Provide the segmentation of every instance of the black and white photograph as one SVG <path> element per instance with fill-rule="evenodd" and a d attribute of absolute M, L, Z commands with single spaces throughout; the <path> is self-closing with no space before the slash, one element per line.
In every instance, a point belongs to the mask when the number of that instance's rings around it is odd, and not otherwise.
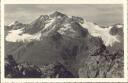
<path fill-rule="evenodd" d="M 44 4 L 4 4 L 4 53 L 4 79 L 24 79 L 28 78 L 31 79 L 60 78 L 101 78 L 125 78 L 125 61 L 125 49 L 124 18 L 124 9 L 123 4 Z"/>
<path fill-rule="evenodd" d="M 29 5 L 23 5 L 19 4 L 17 5 L 5 5 L 5 24 L 8 23 L 5 26 L 5 77 L 10 78 L 94 78 L 99 77 L 103 78 L 118 77 L 120 78 L 123 77 L 123 54 L 124 56 L 123 49 L 123 11 L 122 5 L 111 5 L 107 4 L 103 5 L 90 5 L 82 4 L 72 5 L 74 4 L 67 5 L 63 4 L 57 5 L 58 4 L 51 5 L 53 4 Z"/>

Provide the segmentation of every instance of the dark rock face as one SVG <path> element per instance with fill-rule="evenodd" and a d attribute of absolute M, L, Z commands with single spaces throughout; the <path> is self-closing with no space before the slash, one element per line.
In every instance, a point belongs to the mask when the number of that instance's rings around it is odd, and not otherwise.
<path fill-rule="evenodd" d="M 55 64 L 50 64 L 46 66 L 41 67 L 41 70 L 43 74 L 42 73 L 42 77 L 46 77 L 57 78 L 73 78 L 74 77 L 72 73 L 65 68 L 61 63 L 53 63 Z"/>
<path fill-rule="evenodd" d="M 102 78 L 106 78 L 115 77 L 120 78 L 118 77 L 123 77 L 123 70 L 122 72 L 123 68 L 123 57 L 120 57 L 124 55 L 123 54 L 119 54 L 117 53 L 113 54 L 109 54 L 104 52 L 99 55 L 95 56 L 90 56 L 86 57 L 82 63 L 83 63 L 82 67 L 80 67 L 79 71 L 79 75 L 80 77 L 93 78 L 91 77 L 96 78 L 94 77 Z"/>
<path fill-rule="evenodd" d="M 74 17 L 70 18 L 67 16 L 57 11 L 52 14 L 48 16 L 49 15 L 42 15 L 30 24 L 25 25 L 23 26 L 25 27 L 20 26 L 20 28 L 22 27 L 24 32 L 23 34 L 26 33 L 33 35 L 39 33 L 41 34 L 40 40 L 35 40 L 28 42 L 11 42 L 5 41 L 5 49 L 6 55 L 12 55 L 17 64 L 16 67 L 21 67 L 21 64 L 25 70 L 26 68 L 25 75 L 26 76 L 23 76 L 23 71 L 19 77 L 34 77 L 32 76 L 37 73 L 36 77 L 42 77 L 47 78 L 45 77 L 58 78 L 74 78 L 78 77 L 89 78 L 99 78 L 105 77 L 103 78 L 112 77 L 123 77 L 123 54 L 124 56 L 123 49 L 123 32 L 122 28 L 116 28 L 116 26 L 113 26 L 110 33 L 113 35 L 115 35 L 119 34 L 119 37 L 122 37 L 121 42 L 113 44 L 113 46 L 105 46 L 102 39 L 99 37 L 94 37 L 89 33 L 87 29 L 84 28 L 80 25 L 85 22 L 84 21 L 81 17 Z M 9 72 L 13 72 L 11 69 L 13 68 L 9 65 L 5 65 L 8 73 L 9 68 L 11 68 Z M 19 25 L 13 25 L 12 28 L 18 29 Z M 39 68 L 31 67 L 29 66 L 32 65 L 38 65 Z M 27 62 L 29 65 L 25 66 L 24 62 Z M 16 69 L 15 68 L 16 72 L 22 72 Z M 11 77 L 18 77 L 18 76 L 14 74 L 15 75 Z M 51 22 L 51 19 L 55 20 Z M 51 24 L 48 23 L 50 22 Z"/>
<path fill-rule="evenodd" d="M 74 77 L 72 73 L 65 68 L 61 63 L 56 63 L 47 65 L 43 65 L 39 68 L 38 66 L 27 64 L 29 63 L 23 63 L 17 64 L 13 58 L 12 55 L 8 55 L 7 59 L 6 57 L 5 69 L 6 73 L 5 71 L 5 77 L 10 78 L 42 78 L 40 77 L 45 78 L 72 78 Z"/>
<path fill-rule="evenodd" d="M 57 11 L 56 11 L 51 14 L 50 15 L 51 18 L 58 17 L 58 16 L 63 17 L 68 17 L 66 15 Z"/>
<path fill-rule="evenodd" d="M 119 28 L 117 28 L 117 25 L 114 25 L 110 31 L 110 34 L 115 35 L 120 34 L 118 35 L 123 35 L 123 27 Z"/>

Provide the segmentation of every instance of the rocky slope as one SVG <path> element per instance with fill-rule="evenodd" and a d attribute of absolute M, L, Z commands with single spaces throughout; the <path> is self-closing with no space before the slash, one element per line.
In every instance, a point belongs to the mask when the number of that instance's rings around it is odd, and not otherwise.
<path fill-rule="evenodd" d="M 30 64 L 41 65 L 46 65 L 57 62 L 61 63 L 68 71 L 72 73 L 74 77 L 88 77 L 86 78 L 95 77 L 123 77 L 123 25 L 119 24 L 113 25 L 108 27 L 104 27 L 104 28 L 93 23 L 89 22 L 83 18 L 74 16 L 70 17 L 57 11 L 53 13 L 48 15 L 42 15 L 35 20 L 31 22 L 33 23 L 28 24 L 24 24 L 20 23 L 17 21 L 5 27 L 5 55 L 9 55 L 9 54 L 13 55 L 13 56 L 17 63 L 21 63 L 26 62 Z"/>

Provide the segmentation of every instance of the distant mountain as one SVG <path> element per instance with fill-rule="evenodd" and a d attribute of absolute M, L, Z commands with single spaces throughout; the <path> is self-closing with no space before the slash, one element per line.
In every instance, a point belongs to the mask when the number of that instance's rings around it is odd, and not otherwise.
<path fill-rule="evenodd" d="M 56 11 L 51 14 L 47 15 L 42 15 L 40 16 L 29 24 L 24 24 L 17 21 L 5 27 L 5 55 L 9 55 L 9 54 L 13 55 L 13 56 L 18 63 L 28 62 L 30 64 L 42 65 L 49 64 L 56 62 L 58 62 L 65 66 L 67 70 L 71 72 L 75 77 L 122 77 L 123 75 L 123 26 L 122 24 L 118 24 L 107 27 L 104 27 L 104 28 L 93 23 L 89 22 L 81 17 L 78 17 L 74 16 L 70 17 L 64 14 L 57 11 Z M 120 70 L 113 69 L 113 67 L 118 69 Z M 119 65 L 119 69 L 118 67 L 117 65 Z M 111 73 L 116 72 L 113 74 Z M 122 74 L 120 75 L 117 74 Z"/>

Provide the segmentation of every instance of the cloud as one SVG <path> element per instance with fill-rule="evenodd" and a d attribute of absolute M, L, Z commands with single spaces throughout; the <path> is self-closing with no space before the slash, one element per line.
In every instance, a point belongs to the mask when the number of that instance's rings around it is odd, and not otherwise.
<path fill-rule="evenodd" d="M 116 4 L 117 5 L 113 4 L 101 4 L 103 5 L 99 4 L 74 4 L 76 5 L 72 4 L 37 4 L 39 5 L 35 4 L 9 4 L 5 5 L 5 24 L 7 24 L 11 23 L 11 21 L 17 20 L 22 22 L 25 23 L 29 23 L 34 20 L 34 19 L 40 15 L 45 14 L 49 14 L 49 13 L 54 11 L 56 10 L 71 16 L 73 15 L 75 16 L 79 16 L 83 17 L 83 18 L 101 25 L 110 25 L 116 23 L 122 23 L 123 18 L 122 20 L 123 10 L 122 5 Z"/>

